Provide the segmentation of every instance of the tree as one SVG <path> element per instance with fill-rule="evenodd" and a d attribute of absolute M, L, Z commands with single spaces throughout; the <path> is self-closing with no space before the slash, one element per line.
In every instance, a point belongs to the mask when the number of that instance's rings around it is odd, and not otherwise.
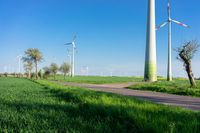
<path fill-rule="evenodd" d="M 44 75 L 42 76 L 46 79 L 50 76 L 51 72 L 50 68 L 48 67 L 44 67 L 43 69 L 44 71 Z"/>
<path fill-rule="evenodd" d="M 198 41 L 194 40 L 186 42 L 183 44 L 184 45 L 176 49 L 177 53 L 178 51 L 178 55 L 177 59 L 183 62 L 184 65 L 183 65 L 187 73 L 191 86 L 192 87 L 196 87 L 196 84 L 192 70 L 192 60 L 196 52 L 198 51 L 199 47 Z"/>
<path fill-rule="evenodd" d="M 43 75 L 42 70 L 40 70 L 39 69 L 38 76 L 41 80 L 43 77 Z"/>
<path fill-rule="evenodd" d="M 31 49 L 27 49 L 25 52 L 25 57 L 23 58 L 27 58 L 27 59 L 32 61 L 34 63 L 35 67 L 35 71 L 36 79 L 38 79 L 38 63 L 42 61 L 43 57 L 42 53 L 38 50 L 40 49 L 33 48 L 29 48 Z"/>
<path fill-rule="evenodd" d="M 31 78 L 31 74 L 33 67 L 33 63 L 30 59 L 29 61 L 29 58 L 24 58 L 26 57 L 22 58 L 24 63 L 24 68 L 26 72 L 27 74 L 28 72 L 28 78 Z"/>
<path fill-rule="evenodd" d="M 64 80 L 65 79 L 68 72 L 69 74 L 70 69 L 70 65 L 66 63 L 64 63 L 60 66 L 60 70 L 59 68 L 60 72 L 62 72 L 64 76 Z"/>
<path fill-rule="evenodd" d="M 58 65 L 56 63 L 52 63 L 50 66 L 50 70 L 52 74 L 53 72 L 54 78 L 55 81 L 56 77 L 55 77 L 59 69 Z"/>

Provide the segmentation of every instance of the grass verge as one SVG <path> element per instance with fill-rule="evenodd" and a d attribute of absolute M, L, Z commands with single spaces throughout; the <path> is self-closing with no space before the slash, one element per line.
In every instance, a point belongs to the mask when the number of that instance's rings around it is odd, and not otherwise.
<path fill-rule="evenodd" d="M 82 83 L 98 84 L 116 83 L 131 82 L 137 82 L 142 81 L 142 78 L 140 77 L 114 77 L 116 76 L 112 77 L 108 77 L 94 76 L 76 76 L 72 78 L 68 77 L 67 76 L 66 80 L 64 80 L 62 75 L 57 75 L 56 78 L 56 80 L 61 81 L 71 82 Z M 52 77 L 48 79 L 53 79 Z"/>
<path fill-rule="evenodd" d="M 172 94 L 182 95 L 189 96 L 193 96 L 200 97 L 200 81 L 197 81 L 197 88 L 191 88 L 189 83 L 190 82 L 184 79 L 175 79 L 174 81 L 170 82 L 162 80 L 157 81 L 159 82 L 149 83 L 142 83 L 142 82 L 132 86 L 128 87 L 130 89 L 139 90 L 143 90 L 159 92 L 167 93 Z"/>

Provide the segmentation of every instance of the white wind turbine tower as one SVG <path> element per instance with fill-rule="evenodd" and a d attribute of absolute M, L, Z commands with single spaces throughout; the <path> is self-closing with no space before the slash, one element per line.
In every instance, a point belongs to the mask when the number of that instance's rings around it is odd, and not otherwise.
<path fill-rule="evenodd" d="M 86 76 L 89 76 L 89 68 L 90 67 L 86 66 Z"/>
<path fill-rule="evenodd" d="M 71 73 L 72 69 L 72 64 L 71 53 L 69 49 L 67 49 L 68 55 L 67 56 L 69 57 L 70 69 L 70 76 L 72 72 Z"/>
<path fill-rule="evenodd" d="M 72 47 L 72 55 L 71 68 L 71 77 L 74 77 L 74 64 L 75 56 L 76 42 L 76 35 L 75 35 L 72 41 L 72 42 L 64 44 L 65 45 L 71 45 Z"/>
<path fill-rule="evenodd" d="M 155 30 L 158 30 L 163 27 L 167 25 L 168 23 L 168 62 L 167 75 L 167 79 L 168 81 L 172 81 L 172 64 L 171 57 L 172 59 L 171 55 L 172 51 L 171 53 L 172 45 L 172 39 L 171 26 L 172 22 L 173 22 L 181 26 L 188 28 L 191 28 L 187 25 L 182 23 L 171 18 L 170 2 L 170 0 L 168 0 L 167 13 L 168 11 L 168 20 L 159 26 L 155 28 L 157 29 Z"/>
<path fill-rule="evenodd" d="M 145 81 L 149 81 L 154 82 L 152 81 L 157 81 L 157 68 L 156 51 L 156 40 L 155 19 L 155 0 L 148 0 L 148 6 L 147 23 L 146 41 L 146 47 L 145 64 L 144 79 Z"/>
<path fill-rule="evenodd" d="M 80 72 L 81 70 L 81 75 L 88 76 L 89 76 L 89 67 L 87 66 L 82 66 Z"/>
<path fill-rule="evenodd" d="M 18 55 L 16 58 L 18 59 L 18 73 L 21 73 L 21 63 L 22 55 Z"/>

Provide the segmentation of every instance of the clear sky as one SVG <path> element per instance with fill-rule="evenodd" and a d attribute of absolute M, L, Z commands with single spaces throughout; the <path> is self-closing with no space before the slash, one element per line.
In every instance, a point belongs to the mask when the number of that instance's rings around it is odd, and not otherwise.
<path fill-rule="evenodd" d="M 17 63 L 16 56 L 23 53 L 28 48 L 38 48 L 43 52 L 44 60 L 39 67 L 41 68 L 53 62 L 60 64 L 65 61 L 69 61 L 67 54 L 67 47 L 63 45 L 63 44 L 72 40 L 74 34 L 77 33 L 77 51 L 76 56 L 75 69 L 78 74 L 81 74 L 87 65 L 89 68 L 89 74 L 96 75 L 110 75 L 111 71 L 115 75 L 143 75 L 144 67 L 144 63 L 146 35 L 147 0 L 0 0 L 0 72 L 9 71 L 17 71 Z M 172 18 L 192 26 L 190 30 L 183 27 L 173 24 L 173 48 L 179 47 L 184 40 L 198 39 L 200 42 L 200 7 L 199 9 L 200 1 L 198 0 L 171 0 L 171 4 Z M 167 27 L 166 27 L 157 32 L 157 48 L 158 70 L 158 74 L 165 76 L 166 74 L 167 62 Z M 168 19 L 167 18 L 167 0 L 156 0 L 156 19 L 157 25 Z M 185 76 L 182 64 L 176 60 L 176 52 L 173 51 L 173 70 L 174 76 Z M 200 76 L 200 53 L 198 53 L 193 61 L 193 67 L 195 76 Z"/>

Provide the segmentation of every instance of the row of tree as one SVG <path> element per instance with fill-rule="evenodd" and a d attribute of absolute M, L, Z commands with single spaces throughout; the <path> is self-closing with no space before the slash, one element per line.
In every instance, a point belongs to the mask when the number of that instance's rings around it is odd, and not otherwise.
<path fill-rule="evenodd" d="M 22 59 L 24 63 L 24 69 L 26 72 L 28 76 L 28 78 L 32 78 L 34 75 L 36 78 L 36 79 L 44 77 L 45 78 L 46 78 L 50 75 L 53 74 L 55 80 L 57 72 L 60 71 L 64 76 L 64 80 L 66 77 L 68 73 L 69 75 L 70 69 L 70 65 L 66 63 L 63 63 L 60 67 L 55 63 L 53 63 L 48 67 L 43 68 L 43 72 L 44 71 L 43 73 L 41 69 L 38 73 L 38 63 L 39 63 L 43 60 L 43 56 L 39 49 L 32 48 L 25 50 L 25 55 Z M 35 73 L 32 73 L 32 71 L 35 67 Z"/>
<path fill-rule="evenodd" d="M 56 75 L 59 71 L 64 75 L 64 79 L 66 79 L 67 74 L 71 73 L 70 72 L 70 65 L 66 63 L 64 63 L 59 67 L 56 63 L 52 63 L 49 67 L 42 68 L 44 69 L 44 78 L 46 78 L 51 74 L 53 74 L 54 78 L 55 79 L 56 79 Z"/>
<path fill-rule="evenodd" d="M 192 87 L 196 87 L 196 84 L 192 69 L 192 60 L 195 54 L 198 50 L 199 49 L 199 45 L 198 41 L 194 40 L 186 42 L 183 45 L 176 49 L 176 50 L 178 54 L 177 59 L 183 62 L 183 66 L 184 66 L 186 73 L 187 71 L 188 78 Z M 25 55 L 23 58 L 25 71 L 29 74 L 28 75 L 29 79 L 31 76 L 32 69 L 35 68 L 35 74 L 37 80 L 39 74 L 41 77 L 41 70 L 38 74 L 38 63 L 42 61 L 43 60 L 43 56 L 39 49 L 30 48 L 25 51 Z M 70 65 L 66 63 L 64 63 L 59 67 L 56 63 L 52 63 L 49 67 L 45 67 L 44 70 L 44 76 L 46 77 L 51 74 L 53 74 L 55 80 L 57 72 L 59 71 L 64 74 L 64 78 L 65 80 L 66 76 L 70 71 Z"/>

